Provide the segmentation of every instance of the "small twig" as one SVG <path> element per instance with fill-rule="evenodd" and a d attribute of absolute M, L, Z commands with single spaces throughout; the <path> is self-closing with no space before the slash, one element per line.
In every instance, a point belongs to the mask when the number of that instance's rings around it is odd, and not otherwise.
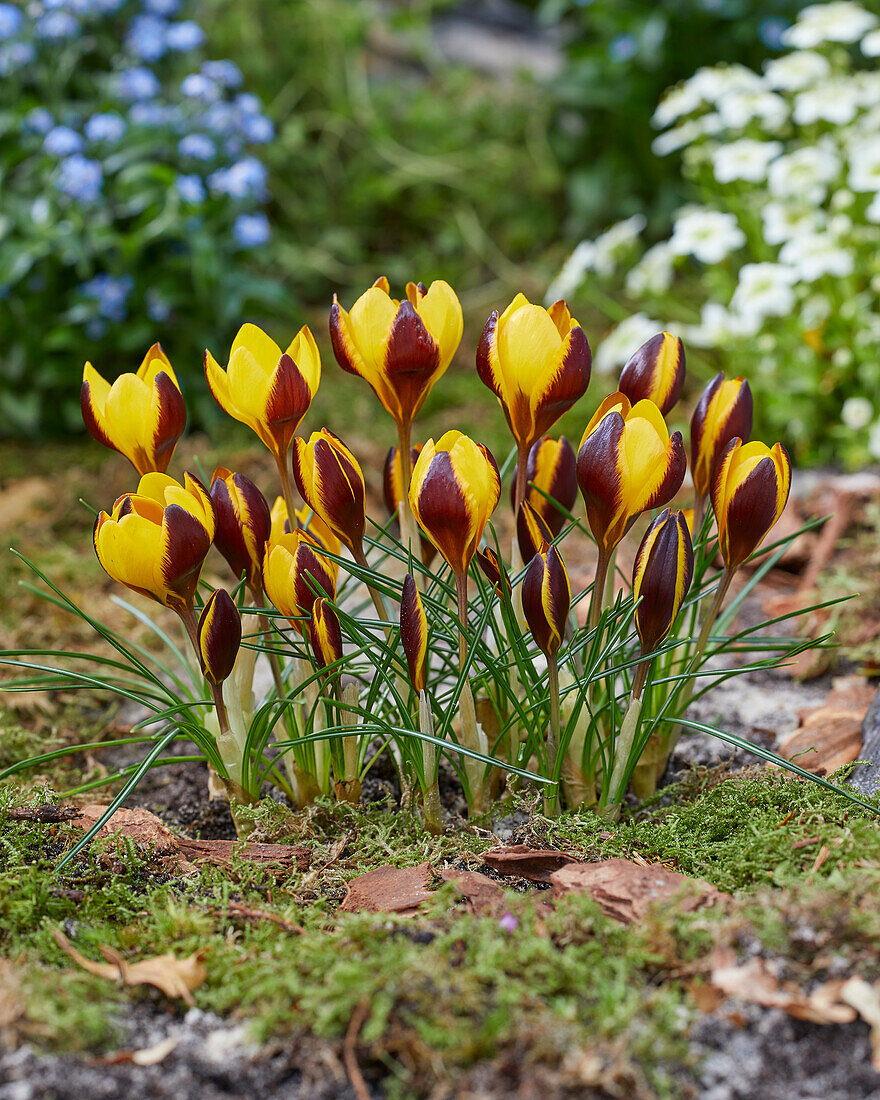
<path fill-rule="evenodd" d="M 304 928 L 277 915 L 264 910 L 251 908 L 241 903 L 229 900 L 226 907 L 229 915 L 256 920 L 265 920 L 273 922 L 288 932 L 299 934 L 304 933 Z"/>
<path fill-rule="evenodd" d="M 369 1003 L 365 997 L 356 1006 L 352 1014 L 347 1030 L 343 1046 L 343 1058 L 346 1070 L 357 1100 L 371 1100 L 371 1096 L 359 1066 L 356 1051 L 358 1036 L 371 1011 Z"/>

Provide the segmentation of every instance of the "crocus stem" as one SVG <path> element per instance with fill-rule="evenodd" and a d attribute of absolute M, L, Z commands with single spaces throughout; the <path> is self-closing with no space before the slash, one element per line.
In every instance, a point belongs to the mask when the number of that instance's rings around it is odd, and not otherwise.
<path fill-rule="evenodd" d="M 467 599 L 467 573 L 456 573 L 455 577 L 457 596 L 458 614 L 460 623 L 459 636 L 459 656 L 461 669 L 463 670 L 467 659 L 467 641 L 465 631 L 467 623 L 467 614 L 468 610 Z"/>
<path fill-rule="evenodd" d="M 589 629 L 594 630 L 598 627 L 603 607 L 603 602 L 609 565 L 611 560 L 611 553 L 600 549 L 594 579 L 591 599 L 589 619 Z"/>
<path fill-rule="evenodd" d="M 556 653 L 547 656 L 548 683 L 550 699 L 550 722 L 547 739 L 548 778 L 554 779 L 560 742 L 560 707 L 558 665 Z M 558 788 L 555 784 L 544 796 L 544 812 L 547 817 L 556 817 L 558 810 Z"/>
<path fill-rule="evenodd" d="M 642 706 L 642 694 L 650 663 L 649 661 L 642 661 L 638 666 L 633 683 L 631 697 L 616 741 L 613 768 L 608 790 L 606 805 L 615 805 L 619 803 L 623 795 L 625 771 L 638 727 Z"/>
<path fill-rule="evenodd" d="M 389 621 L 388 617 L 381 594 L 369 582 L 365 582 L 379 617 L 385 622 Z M 352 553 L 356 564 L 366 571 L 369 567 L 362 546 L 352 547 Z"/>
<path fill-rule="evenodd" d="M 438 782 L 436 745 L 428 741 L 422 741 L 424 779 L 423 794 L 423 804 L 426 826 L 429 832 L 440 836 L 444 831 L 444 827 Z M 419 727 L 421 732 L 427 736 L 434 736 L 433 714 L 427 692 L 418 692 L 419 708 Z"/>
<path fill-rule="evenodd" d="M 514 575 L 518 573 L 522 568 L 523 563 L 516 528 L 520 508 L 526 496 L 528 477 L 527 473 L 529 449 L 519 446 L 517 453 L 517 468 L 516 487 L 514 503 L 514 532 L 512 537 L 511 556 L 511 568 Z M 526 632 L 526 622 L 522 604 L 522 586 L 518 585 L 514 590 L 512 602 L 516 621 L 521 631 Z"/>
<path fill-rule="evenodd" d="M 459 709 L 461 721 L 461 740 L 466 747 L 487 754 L 488 748 L 486 736 L 478 725 L 474 700 L 469 681 L 465 678 L 459 701 Z M 481 762 L 472 758 L 466 758 L 464 764 L 470 790 L 469 812 L 478 813 L 484 809 L 485 793 L 484 773 L 486 768 Z M 458 611 L 460 621 L 459 646 L 460 669 L 463 675 L 466 664 L 468 651 L 465 631 L 467 620 L 467 572 L 456 573 L 456 583 Z"/>
<path fill-rule="evenodd" d="M 409 501 L 409 493 L 412 476 L 411 447 L 411 421 L 398 422 L 398 450 L 401 467 L 401 482 L 402 498 L 399 502 L 398 516 L 402 542 L 405 549 L 409 549 L 414 557 L 420 557 L 420 544 L 417 526 Z M 417 584 L 420 588 L 421 573 L 415 570 L 414 575 Z"/>
<path fill-rule="evenodd" d="M 734 570 L 725 569 L 716 591 L 715 596 L 709 611 L 702 625 L 695 653 L 691 664 L 694 669 L 705 651 L 712 629 L 717 618 L 734 575 Z"/>
<path fill-rule="evenodd" d="M 275 455 L 283 497 L 286 505 L 289 523 L 291 530 L 295 530 L 295 516 L 296 508 L 290 471 L 286 453 L 282 455 Z"/>
<path fill-rule="evenodd" d="M 527 470 L 528 466 L 529 447 L 519 446 L 517 453 L 517 470 L 516 487 L 514 503 L 514 520 L 518 517 L 520 508 L 526 497 L 528 478 Z"/>
<path fill-rule="evenodd" d="M 285 691 L 280 661 L 277 653 L 269 651 L 267 655 L 269 660 L 276 692 L 279 699 L 284 699 Z M 260 613 L 258 620 L 262 638 L 267 641 L 275 632 L 266 615 Z M 251 585 L 251 593 L 256 609 L 265 607 L 265 597 L 261 584 Z"/>

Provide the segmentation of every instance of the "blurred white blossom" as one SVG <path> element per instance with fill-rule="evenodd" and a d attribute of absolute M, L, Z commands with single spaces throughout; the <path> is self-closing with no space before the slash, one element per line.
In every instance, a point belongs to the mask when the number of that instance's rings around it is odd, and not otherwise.
<path fill-rule="evenodd" d="M 830 183 L 837 178 L 841 169 L 840 160 L 828 146 L 815 145 L 802 147 L 775 159 L 769 166 L 768 179 L 770 192 L 781 199 L 818 204 L 825 198 Z"/>
<path fill-rule="evenodd" d="M 819 229 L 823 221 L 823 215 L 813 206 L 800 206 L 790 203 L 772 201 L 764 204 L 761 210 L 764 240 L 771 245 L 779 245 L 804 232 L 812 232 Z"/>
<path fill-rule="evenodd" d="M 856 431 L 866 428 L 873 418 L 874 411 L 872 403 L 865 397 L 856 396 L 848 399 L 844 402 L 841 413 L 841 421 L 847 427 Z"/>
<path fill-rule="evenodd" d="M 626 277 L 625 284 L 629 293 L 637 297 L 648 293 L 658 295 L 667 291 L 672 284 L 674 273 L 674 254 L 668 242 L 659 242 L 647 250 L 638 263 L 631 268 Z"/>
<path fill-rule="evenodd" d="M 592 270 L 595 251 L 595 244 L 590 240 L 584 240 L 579 243 L 565 262 L 556 277 L 548 288 L 545 297 L 545 302 L 548 306 L 560 299 L 569 299 L 582 283 L 585 275 Z"/>
<path fill-rule="evenodd" d="M 798 125 L 806 126 L 822 121 L 838 125 L 846 125 L 854 119 L 860 107 L 861 98 L 859 88 L 852 80 L 837 78 L 825 81 L 801 92 L 797 96 L 794 103 L 793 118 Z"/>
<path fill-rule="evenodd" d="M 877 17 L 852 0 L 835 0 L 831 3 L 810 5 L 801 11 L 796 22 L 783 33 L 783 43 L 796 49 L 812 49 L 826 42 L 852 43 L 858 41 L 878 24 Z"/>
<path fill-rule="evenodd" d="M 798 280 L 798 272 L 783 264 L 764 262 L 746 264 L 740 269 L 738 283 L 731 300 L 731 310 L 749 326 L 773 316 L 785 316 L 793 310 L 795 303 L 794 285 Z"/>
<path fill-rule="evenodd" d="M 713 174 L 719 183 L 726 183 L 734 181 L 760 182 L 765 179 L 769 163 L 783 151 L 782 142 L 774 141 L 761 141 L 749 138 L 743 138 L 730 143 L 719 145 L 712 153 Z"/>
<path fill-rule="evenodd" d="M 746 238 L 734 214 L 700 207 L 687 209 L 680 213 L 674 224 L 674 229 L 669 244 L 673 254 L 682 256 L 691 255 L 705 264 L 715 264 L 746 243 Z"/>
<path fill-rule="evenodd" d="M 775 132 L 786 120 L 789 110 L 786 100 L 776 93 L 760 87 L 754 90 L 729 92 L 718 101 L 718 110 L 724 124 L 734 129 L 743 129 L 756 119 L 771 133 Z"/>
<path fill-rule="evenodd" d="M 854 257 L 852 252 L 840 245 L 828 234 L 804 235 L 789 240 L 780 250 L 780 260 L 795 269 L 799 277 L 810 284 L 827 275 L 842 277 L 852 274 L 854 267 Z"/>
<path fill-rule="evenodd" d="M 765 67 L 765 81 L 771 89 L 782 91 L 798 91 L 825 79 L 831 72 L 830 62 L 821 54 L 809 51 L 798 51 L 769 61 Z"/>
<path fill-rule="evenodd" d="M 631 250 L 645 226 L 646 222 L 644 215 L 638 214 L 616 223 L 595 239 L 592 261 L 593 268 L 599 276 L 607 278 L 615 272 L 619 263 Z"/>
<path fill-rule="evenodd" d="M 652 320 L 644 313 L 639 312 L 631 315 L 619 324 L 599 345 L 593 357 L 593 367 L 600 373 L 610 373 L 617 368 L 623 366 L 637 348 L 666 327 L 658 321 Z"/>

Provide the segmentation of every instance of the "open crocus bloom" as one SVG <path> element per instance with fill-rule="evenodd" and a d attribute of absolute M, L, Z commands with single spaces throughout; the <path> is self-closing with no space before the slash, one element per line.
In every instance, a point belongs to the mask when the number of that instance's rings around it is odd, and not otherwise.
<path fill-rule="evenodd" d="M 110 385 L 88 361 L 84 368 L 80 399 L 84 423 L 92 436 L 104 445 L 121 453 L 130 461 L 140 475 L 155 471 L 165 472 L 186 424 L 186 409 L 175 374 L 168 359 L 160 345 L 156 343 L 149 349 L 136 373 L 124 373 Z"/>
<path fill-rule="evenodd" d="M 733 571 L 751 556 L 780 517 L 788 498 L 791 480 L 791 461 L 784 447 L 778 442 L 771 449 L 759 441 L 744 444 L 737 437 L 729 445 L 717 464 L 712 484 L 712 501 L 719 533 L 719 548 L 728 570 Z"/>
<path fill-rule="evenodd" d="M 458 576 L 465 574 L 500 495 L 499 473 L 494 458 L 485 446 L 476 443 L 459 431 L 453 430 L 444 434 L 436 444 L 430 438 L 424 445 L 413 472 L 410 494 L 410 504 L 417 521 Z"/>
<path fill-rule="evenodd" d="M 591 353 L 584 332 L 563 301 L 556 302 L 549 310 L 531 303 L 521 292 L 500 315 L 494 310 L 485 326 L 477 350 L 477 369 L 480 378 L 498 397 L 519 450 L 527 450 L 565 412 L 585 393 L 590 379 Z"/>
<path fill-rule="evenodd" d="M 686 460 L 681 434 L 676 431 L 671 437 L 658 407 L 647 399 L 632 405 L 622 393 L 614 393 L 603 401 L 584 433 L 577 459 L 578 482 L 585 501 L 589 525 L 601 551 L 607 554 L 619 543 L 640 513 L 670 501 L 682 484 L 686 469 Z"/>
<path fill-rule="evenodd" d="M 137 493 L 123 496 L 116 501 L 110 514 L 102 510 L 97 519 L 94 530 L 94 543 L 97 556 L 104 570 L 117 581 L 178 611 L 191 606 L 203 563 L 212 542 L 215 528 L 213 509 L 207 492 L 198 480 L 186 473 L 183 487 L 166 474 L 152 473 L 142 477 Z"/>
<path fill-rule="evenodd" d="M 305 532 L 298 529 L 284 534 L 267 544 L 263 562 L 263 581 L 265 591 L 272 603 L 303 634 L 309 626 L 301 621 L 301 617 L 311 618 L 313 603 L 322 595 L 332 600 L 335 598 L 338 567 L 321 553 L 318 544 Z"/>
<path fill-rule="evenodd" d="M 267 334 L 253 324 L 243 324 L 233 342 L 226 370 L 222 369 L 208 350 L 205 354 L 205 372 L 212 394 L 224 411 L 253 430 L 278 461 L 284 461 L 294 435 L 318 388 L 321 372 L 320 355 L 309 326 L 304 326 L 284 352 Z"/>
<path fill-rule="evenodd" d="M 296 436 L 293 454 L 293 471 L 298 490 L 307 504 L 336 538 L 342 541 L 356 554 L 361 553 L 365 528 L 365 490 L 363 474 L 356 458 L 340 439 L 325 427 L 318 432 L 313 432 L 308 441 Z"/>
<path fill-rule="evenodd" d="M 382 277 L 355 302 L 350 312 L 340 305 L 335 296 L 330 315 L 330 335 L 335 356 L 343 369 L 365 379 L 398 424 L 409 425 L 437 380 L 447 369 L 461 340 L 463 325 L 461 306 L 453 290 L 445 281 L 436 280 L 426 289 L 423 284 L 408 283 L 406 287 L 407 300 L 400 301 L 390 296 L 388 278 Z"/>

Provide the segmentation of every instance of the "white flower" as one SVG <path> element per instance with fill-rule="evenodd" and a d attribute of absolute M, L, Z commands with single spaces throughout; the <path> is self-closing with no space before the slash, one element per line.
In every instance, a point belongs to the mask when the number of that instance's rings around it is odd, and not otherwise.
<path fill-rule="evenodd" d="M 777 141 L 764 142 L 748 138 L 743 138 L 728 144 L 719 146 L 712 154 L 713 171 L 716 179 L 721 183 L 736 181 L 760 182 L 764 180 L 769 163 L 783 151 L 783 144 Z"/>
<path fill-rule="evenodd" d="M 693 113 L 702 105 L 703 100 L 692 80 L 678 85 L 666 91 L 660 101 L 652 117 L 652 123 L 657 129 L 665 128 L 683 116 Z"/>
<path fill-rule="evenodd" d="M 872 404 L 867 398 L 856 396 L 848 399 L 844 402 L 841 413 L 841 421 L 848 428 L 854 431 L 862 430 L 869 425 L 873 417 L 874 410 Z"/>
<path fill-rule="evenodd" d="M 860 106 L 861 97 L 857 83 L 849 78 L 839 78 L 826 81 L 796 95 L 793 113 L 793 118 L 796 123 L 803 126 L 823 121 L 838 125 L 846 125 L 854 119 Z"/>
<path fill-rule="evenodd" d="M 740 129 L 745 127 L 754 120 L 759 120 L 768 131 L 773 132 L 782 126 L 788 115 L 788 106 L 785 100 L 775 92 L 759 89 L 753 90 L 731 92 L 718 101 L 718 111 L 725 125 L 731 128 Z"/>
<path fill-rule="evenodd" d="M 878 420 L 872 426 L 869 432 L 868 439 L 868 450 L 871 456 L 876 459 L 880 459 L 880 420 Z"/>
<path fill-rule="evenodd" d="M 746 238 L 734 214 L 700 207 L 692 207 L 681 210 L 675 220 L 673 233 L 668 244 L 674 255 L 691 255 L 706 264 L 719 263 L 731 252 L 745 244 Z"/>
<path fill-rule="evenodd" d="M 863 108 L 872 108 L 880 104 L 880 73 L 876 69 L 871 71 L 864 71 L 851 74 L 849 80 L 854 84 L 859 105 Z"/>
<path fill-rule="evenodd" d="M 657 321 L 650 319 L 646 314 L 639 312 L 628 317 L 609 334 L 596 349 L 593 359 L 593 367 L 600 373 L 611 373 L 615 368 L 623 366 L 636 349 L 663 329 L 664 325 Z"/>
<path fill-rule="evenodd" d="M 619 261 L 624 258 L 637 240 L 646 223 L 644 215 L 638 214 L 616 223 L 595 239 L 592 261 L 593 268 L 600 277 L 609 278 L 617 268 Z"/>
<path fill-rule="evenodd" d="M 756 329 L 748 327 L 742 318 L 736 316 L 722 304 L 709 301 L 702 306 L 700 324 L 696 326 L 688 326 L 684 334 L 689 343 L 702 348 L 714 348 L 724 345 L 737 338 L 754 335 Z"/>
<path fill-rule="evenodd" d="M 795 24 L 783 33 L 783 42 L 794 49 L 811 49 L 826 42 L 836 42 L 849 43 L 858 41 L 877 25 L 877 17 L 852 0 L 835 0 L 831 3 L 810 5 L 801 11 Z"/>
<path fill-rule="evenodd" d="M 763 233 L 765 241 L 771 245 L 779 245 L 804 232 L 813 232 L 818 230 L 822 223 L 822 216 L 819 211 L 809 207 L 800 207 L 779 202 L 768 202 L 762 207 Z"/>
<path fill-rule="evenodd" d="M 840 159 L 826 146 L 816 145 L 803 147 L 777 158 L 770 164 L 768 172 L 769 187 L 772 194 L 784 199 L 795 197 L 802 202 L 818 204 L 825 198 L 829 185 L 840 173 Z"/>
<path fill-rule="evenodd" d="M 783 265 L 769 262 L 745 264 L 740 270 L 738 284 L 731 300 L 731 310 L 748 324 L 772 316 L 785 316 L 794 309 L 795 297 L 792 287 L 797 280 L 797 272 Z"/>
<path fill-rule="evenodd" d="M 794 268 L 800 279 L 806 282 L 813 282 L 827 275 L 842 277 L 850 275 L 854 269 L 854 257 L 850 251 L 842 247 L 829 235 L 812 234 L 799 236 L 787 242 L 780 251 L 780 260 Z"/>
<path fill-rule="evenodd" d="M 859 192 L 877 193 L 880 189 L 880 138 L 876 138 L 853 146 L 850 155 L 850 169 L 847 182 L 852 189 Z"/>
<path fill-rule="evenodd" d="M 637 264 L 631 269 L 626 278 L 626 290 L 636 298 L 646 294 L 661 294 L 668 290 L 672 283 L 674 275 L 674 255 L 668 242 L 663 241 L 648 249 Z"/>
<path fill-rule="evenodd" d="M 880 56 L 880 30 L 873 30 L 863 37 L 860 44 L 860 48 L 864 56 L 869 57 L 873 57 Z"/>
<path fill-rule="evenodd" d="M 565 262 L 546 292 L 545 297 L 545 302 L 548 306 L 561 299 L 569 298 L 580 286 L 587 272 L 592 270 L 595 251 L 595 244 L 590 240 L 584 240 L 579 243 Z"/>
<path fill-rule="evenodd" d="M 880 223 L 880 191 L 874 197 L 865 212 L 865 216 L 868 221 L 876 224 Z"/>
<path fill-rule="evenodd" d="M 762 78 L 746 66 L 739 64 L 720 64 L 715 66 L 701 68 L 687 81 L 687 87 L 702 100 L 718 104 L 730 94 L 748 92 L 760 92 L 763 87 Z"/>
<path fill-rule="evenodd" d="M 820 54 L 808 51 L 797 51 L 770 61 L 765 65 L 765 81 L 771 89 L 787 91 L 798 91 L 829 76 L 831 72 L 831 65 L 827 58 Z"/>

